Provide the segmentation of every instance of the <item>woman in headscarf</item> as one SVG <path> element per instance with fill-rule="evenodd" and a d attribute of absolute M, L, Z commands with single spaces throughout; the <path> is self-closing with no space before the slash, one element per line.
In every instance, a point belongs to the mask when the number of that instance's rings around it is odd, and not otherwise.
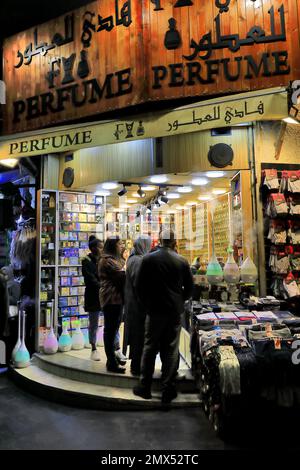
<path fill-rule="evenodd" d="M 132 252 L 127 262 L 125 292 L 125 319 L 128 343 L 130 347 L 131 371 L 133 375 L 140 375 L 140 364 L 143 350 L 144 340 L 144 329 L 146 313 L 140 300 L 138 299 L 136 291 L 136 281 L 143 257 L 145 255 L 151 250 L 151 238 L 147 236 L 143 236 L 138 238 L 135 242 Z"/>

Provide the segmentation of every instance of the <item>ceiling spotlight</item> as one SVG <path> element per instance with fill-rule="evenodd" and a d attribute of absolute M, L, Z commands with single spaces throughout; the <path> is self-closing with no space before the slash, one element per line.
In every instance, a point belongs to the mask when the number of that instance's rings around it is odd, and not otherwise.
<path fill-rule="evenodd" d="M 141 186 L 140 186 L 137 192 L 137 194 L 140 198 L 144 198 L 146 195 L 146 193 L 142 190 Z"/>
<path fill-rule="evenodd" d="M 155 175 L 150 178 L 150 181 L 153 183 L 164 183 L 169 179 L 164 175 Z"/>
<path fill-rule="evenodd" d="M 208 171 L 207 173 L 206 171 L 206 176 L 210 178 L 220 178 L 225 176 L 225 173 L 222 171 Z"/>
<path fill-rule="evenodd" d="M 164 196 L 161 196 L 160 199 L 161 202 L 165 204 L 167 204 L 169 200 L 168 201 L 168 197 Z"/>
<path fill-rule="evenodd" d="M 116 189 L 118 186 L 118 184 L 113 182 L 106 182 L 101 185 L 103 189 L 110 190 Z"/>
<path fill-rule="evenodd" d="M 166 193 L 166 189 L 161 189 L 163 188 L 159 187 L 159 191 L 158 192 L 159 196 L 166 196 L 167 192 Z"/>
<path fill-rule="evenodd" d="M 207 178 L 203 177 L 197 177 L 193 179 L 192 178 L 191 184 L 197 186 L 203 186 L 208 184 L 209 182 L 209 180 Z"/>
<path fill-rule="evenodd" d="M 123 185 L 123 189 L 118 192 L 118 196 L 120 197 L 124 196 L 127 192 L 127 190 L 125 186 L 126 185 Z"/>
<path fill-rule="evenodd" d="M 203 201 L 207 201 L 211 200 L 211 196 L 209 195 L 202 195 L 198 197 L 198 200 Z"/>
<path fill-rule="evenodd" d="M 180 193 L 188 193 L 192 192 L 192 187 L 190 186 L 181 186 L 183 187 L 178 187 L 177 191 Z"/>

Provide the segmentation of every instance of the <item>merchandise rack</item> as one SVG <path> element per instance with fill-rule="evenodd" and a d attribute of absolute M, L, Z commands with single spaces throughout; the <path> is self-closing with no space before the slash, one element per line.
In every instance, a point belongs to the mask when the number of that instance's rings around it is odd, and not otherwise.
<path fill-rule="evenodd" d="M 54 301 L 54 323 L 56 335 L 61 329 L 61 324 L 64 319 L 70 322 L 69 331 L 74 331 L 72 324 L 75 318 L 84 320 L 88 317 L 84 310 L 84 292 L 65 295 L 61 294 L 61 288 L 77 288 L 84 287 L 84 284 L 80 262 L 72 264 L 61 264 L 61 259 L 75 258 L 81 260 L 88 252 L 88 236 L 96 233 L 99 239 L 104 239 L 105 231 L 105 198 L 89 193 L 49 190 L 39 190 L 38 195 L 38 217 L 37 270 L 37 305 L 36 312 L 38 328 L 36 330 L 36 349 L 40 351 L 47 330 L 50 326 L 50 312 L 51 306 L 50 302 Z M 93 221 L 81 220 L 63 220 L 65 213 L 72 218 L 72 214 L 79 214 L 90 215 Z M 42 264 L 45 248 L 49 251 L 49 242 L 53 258 L 51 264 Z M 42 290 L 40 286 L 50 279 L 52 283 L 51 289 Z M 67 285 L 61 283 L 61 278 L 68 278 Z M 76 304 L 68 305 L 72 298 L 76 299 Z M 62 305 L 64 297 L 67 305 Z M 47 227 L 50 227 L 50 240 Z M 51 207 L 48 203 L 51 196 Z M 64 246 L 67 242 L 72 246 Z M 73 285 L 73 277 L 77 280 Z M 85 210 L 81 212 L 80 205 Z M 66 256 L 72 253 L 76 256 Z M 45 291 L 48 295 L 45 301 Z M 86 330 L 87 325 L 81 327 Z M 62 251 L 65 256 L 60 256 Z M 71 206 L 75 205 L 75 211 Z M 77 242 L 78 246 L 74 247 Z"/>

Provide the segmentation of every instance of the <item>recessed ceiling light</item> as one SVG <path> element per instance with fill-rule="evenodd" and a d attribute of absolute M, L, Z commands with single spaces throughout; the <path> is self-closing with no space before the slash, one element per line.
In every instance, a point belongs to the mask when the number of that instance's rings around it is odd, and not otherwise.
<path fill-rule="evenodd" d="M 197 202 L 193 201 L 189 201 L 184 205 L 188 206 L 192 206 L 197 205 Z"/>
<path fill-rule="evenodd" d="M 209 182 L 209 180 L 207 178 L 203 177 L 197 177 L 192 179 L 191 184 L 197 186 L 203 186 L 208 184 Z"/>
<path fill-rule="evenodd" d="M 130 205 L 126 204 L 120 204 L 120 208 L 125 209 L 129 209 L 130 207 Z"/>
<path fill-rule="evenodd" d="M 110 190 L 116 189 L 118 186 L 118 184 L 113 182 L 106 182 L 101 185 L 101 186 L 103 189 Z"/>
<path fill-rule="evenodd" d="M 137 192 L 133 192 L 135 193 L 132 193 L 132 197 L 135 198 L 140 198 L 139 194 Z"/>
<path fill-rule="evenodd" d="M 178 187 L 177 191 L 180 193 L 188 193 L 192 192 L 192 187 L 190 186 L 181 186 L 183 187 Z"/>
<path fill-rule="evenodd" d="M 171 209 L 167 211 L 167 214 L 172 214 L 176 213 L 176 210 L 175 209 Z"/>
<path fill-rule="evenodd" d="M 169 179 L 164 175 L 155 175 L 151 177 L 150 180 L 153 183 L 164 183 Z"/>
<path fill-rule="evenodd" d="M 289 124 L 295 124 L 299 125 L 300 123 L 299 121 L 291 117 L 286 117 L 288 118 L 284 118 L 283 121 Z"/>
<path fill-rule="evenodd" d="M 212 190 L 212 193 L 215 195 L 221 195 L 226 193 L 227 191 L 226 189 L 216 188 Z"/>
<path fill-rule="evenodd" d="M 111 195 L 110 191 L 106 190 L 102 189 L 104 190 L 100 190 L 96 191 L 95 195 L 97 196 L 101 196 L 106 197 Z"/>
<path fill-rule="evenodd" d="M 211 200 L 211 196 L 209 195 L 200 195 L 198 198 L 198 200 L 203 201 L 207 201 Z"/>
<path fill-rule="evenodd" d="M 130 204 L 133 204 L 138 202 L 137 199 L 126 199 L 126 202 Z"/>
<path fill-rule="evenodd" d="M 156 186 L 146 185 L 142 185 L 141 188 L 144 191 L 154 191 L 158 188 Z"/>
<path fill-rule="evenodd" d="M 8 159 L 6 159 L 0 160 L 0 164 L 7 167 L 12 168 L 13 168 L 17 165 L 18 161 L 18 159 L 10 158 Z"/>
<path fill-rule="evenodd" d="M 208 171 L 207 173 L 206 171 L 206 176 L 210 178 L 220 178 L 225 176 L 225 173 L 222 171 Z"/>
<path fill-rule="evenodd" d="M 176 199 L 180 198 L 180 195 L 178 193 L 170 192 L 171 193 L 167 193 L 167 198 L 170 199 Z"/>
<path fill-rule="evenodd" d="M 179 205 L 174 208 L 179 211 L 181 210 L 184 210 L 184 206 L 181 206 Z"/>

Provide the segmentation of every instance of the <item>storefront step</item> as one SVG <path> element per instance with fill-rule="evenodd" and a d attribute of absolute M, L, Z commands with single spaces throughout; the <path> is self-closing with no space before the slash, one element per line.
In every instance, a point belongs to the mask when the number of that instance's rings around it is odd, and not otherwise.
<path fill-rule="evenodd" d="M 159 393 L 154 392 L 152 400 L 144 400 L 134 395 L 131 390 L 122 388 L 94 384 L 75 381 L 68 378 L 63 378 L 43 370 L 36 365 L 33 364 L 24 369 L 11 369 L 11 376 L 16 383 L 30 392 L 50 401 L 59 402 L 67 405 L 93 409 L 120 410 L 126 410 L 131 411 L 160 409 L 162 407 Z M 200 407 L 201 405 L 197 394 L 185 394 L 179 393 L 177 398 L 171 404 L 172 408 Z"/>
<path fill-rule="evenodd" d="M 103 351 L 101 351 L 101 362 L 94 362 L 89 359 L 90 355 L 90 350 L 83 350 L 81 351 L 73 351 L 69 353 L 58 353 L 54 355 L 35 354 L 32 359 L 32 363 L 47 372 L 60 377 L 69 379 L 76 381 L 109 387 L 116 387 L 124 389 L 131 389 L 138 384 L 138 377 L 132 376 L 129 370 L 129 364 L 127 367 L 126 374 L 122 375 L 107 372 L 105 365 L 106 362 Z M 183 393 L 194 393 L 197 391 L 195 383 L 189 369 L 181 361 L 178 383 L 178 390 Z M 160 363 L 157 361 L 153 384 L 153 390 L 160 391 Z"/>

